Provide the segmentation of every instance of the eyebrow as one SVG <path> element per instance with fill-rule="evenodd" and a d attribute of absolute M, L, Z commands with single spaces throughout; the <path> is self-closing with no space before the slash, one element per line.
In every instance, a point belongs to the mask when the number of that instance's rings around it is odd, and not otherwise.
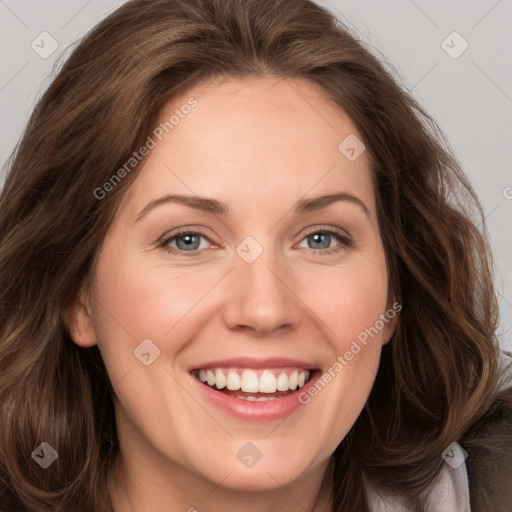
<path fill-rule="evenodd" d="M 143 208 L 135 220 L 136 223 L 150 211 L 161 205 L 171 203 L 178 203 L 208 213 L 220 216 L 226 216 L 229 212 L 228 206 L 224 203 L 215 199 L 192 195 L 168 194 L 152 201 Z M 298 201 L 294 206 L 294 213 L 299 214 L 319 210 L 337 201 L 346 201 L 357 205 L 363 210 L 367 217 L 370 217 L 370 211 L 363 201 L 356 196 L 346 192 L 340 192 L 338 193 L 325 195 L 309 199 L 303 199 Z"/>

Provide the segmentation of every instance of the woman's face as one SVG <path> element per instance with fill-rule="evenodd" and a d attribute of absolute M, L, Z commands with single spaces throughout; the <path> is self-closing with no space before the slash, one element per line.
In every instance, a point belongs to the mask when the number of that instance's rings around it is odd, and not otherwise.
<path fill-rule="evenodd" d="M 242 80 L 231 78 L 194 88 L 176 98 L 161 113 L 161 124 L 175 116 L 165 129 L 155 130 L 142 170 L 123 197 L 98 257 L 91 294 L 76 308 L 74 342 L 86 346 L 98 343 L 114 389 L 117 423 L 124 463 L 134 473 L 175 475 L 174 482 L 184 494 L 200 481 L 206 494 L 221 482 L 222 489 L 257 491 L 285 487 L 324 470 L 331 454 L 352 426 L 366 403 L 377 371 L 382 344 L 389 340 L 393 323 L 386 300 L 388 285 L 385 256 L 380 235 L 368 158 L 357 131 L 347 115 L 324 99 L 321 88 L 308 82 L 267 76 Z"/>

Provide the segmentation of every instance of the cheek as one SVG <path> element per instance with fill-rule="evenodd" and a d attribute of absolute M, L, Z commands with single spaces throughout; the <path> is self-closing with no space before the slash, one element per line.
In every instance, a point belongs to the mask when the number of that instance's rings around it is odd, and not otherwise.
<path fill-rule="evenodd" d="M 97 295 L 102 307 L 98 312 L 100 317 L 105 318 L 107 324 L 114 324 L 113 328 L 118 332 L 130 333 L 133 338 L 161 338 L 190 311 L 201 298 L 210 284 L 215 282 L 215 276 L 211 275 L 201 280 L 198 275 L 189 269 L 187 273 L 181 272 L 175 268 L 159 263 L 150 266 L 144 263 L 144 259 L 153 260 L 149 255 L 125 256 L 121 253 L 112 251 L 110 255 L 106 254 L 97 270 Z"/>
<path fill-rule="evenodd" d="M 155 361 L 156 367 L 164 362 L 173 364 L 174 358 L 199 328 L 202 322 L 207 322 L 211 315 L 209 311 L 203 311 L 203 307 L 209 303 L 204 296 L 216 283 L 225 271 L 206 267 L 202 270 L 195 268 L 179 269 L 168 264 L 157 262 L 147 254 L 124 255 L 122 251 L 115 251 L 116 244 L 112 243 L 97 267 L 97 284 L 96 288 L 97 306 L 94 313 L 98 344 L 112 381 L 117 381 L 130 369 L 140 370 L 141 364 L 134 358 L 134 350 L 146 339 L 151 340 L 160 351 L 161 357 Z"/>
<path fill-rule="evenodd" d="M 349 349 L 354 340 L 364 339 L 366 333 L 374 327 L 377 322 L 380 327 L 378 334 L 373 331 L 372 339 L 380 339 L 382 327 L 379 321 L 380 316 L 385 313 L 388 288 L 386 267 L 384 257 L 377 252 L 372 258 L 361 257 L 342 267 L 332 267 L 322 271 L 312 273 L 307 281 L 301 280 L 303 288 L 299 294 L 322 322 L 326 335 L 338 355 Z"/>
<path fill-rule="evenodd" d="M 363 258 L 353 259 L 349 265 L 318 272 L 314 275 L 314 286 L 309 286 L 306 302 L 317 315 L 321 322 L 330 351 L 318 383 L 300 396 L 303 403 L 312 405 L 322 411 L 322 423 L 325 427 L 319 428 L 316 418 L 311 417 L 311 430 L 317 433 L 322 432 L 326 438 L 323 447 L 326 454 L 331 453 L 346 435 L 362 411 L 370 393 L 378 369 L 382 343 L 383 332 L 380 317 L 386 312 L 387 286 L 387 277 L 385 261 L 376 251 L 373 258 L 369 253 Z"/>

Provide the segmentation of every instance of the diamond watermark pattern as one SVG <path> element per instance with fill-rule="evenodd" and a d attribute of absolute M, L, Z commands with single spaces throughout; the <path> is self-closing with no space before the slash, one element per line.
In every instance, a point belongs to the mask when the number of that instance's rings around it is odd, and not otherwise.
<path fill-rule="evenodd" d="M 339 144 L 338 148 L 341 153 L 350 161 L 355 161 L 365 150 L 365 146 L 363 142 L 354 134 L 350 134 Z"/>
<path fill-rule="evenodd" d="M 251 468 L 262 458 L 262 453 L 252 442 L 248 442 L 238 451 L 237 456 L 238 458 L 246 467 Z"/>
<path fill-rule="evenodd" d="M 468 454 L 458 443 L 454 442 L 447 447 L 443 452 L 441 456 L 445 461 L 447 463 L 454 469 L 458 468 L 466 459 L 468 456 Z"/>
<path fill-rule="evenodd" d="M 57 50 L 58 46 L 57 42 L 48 32 L 44 31 L 37 36 L 31 43 L 31 48 L 43 59 L 47 59 Z"/>
<path fill-rule="evenodd" d="M 138 345 L 134 351 L 134 355 L 146 366 L 151 365 L 160 355 L 160 349 L 149 339 L 145 339 Z"/>
<path fill-rule="evenodd" d="M 248 263 L 254 262 L 263 252 L 263 248 L 252 236 L 247 237 L 237 246 L 236 251 L 242 259 Z"/>
<path fill-rule="evenodd" d="M 51 445 L 46 442 L 43 442 L 32 452 L 31 457 L 38 463 L 41 468 L 46 469 L 58 458 L 58 454 Z"/>
<path fill-rule="evenodd" d="M 457 59 L 466 51 L 469 46 L 468 42 L 464 39 L 460 33 L 453 31 L 443 40 L 441 44 L 441 48 L 453 59 Z"/>

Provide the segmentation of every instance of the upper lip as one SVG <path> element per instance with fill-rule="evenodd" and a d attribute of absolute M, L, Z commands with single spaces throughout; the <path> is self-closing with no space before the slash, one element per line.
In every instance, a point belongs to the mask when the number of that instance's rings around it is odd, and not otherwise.
<path fill-rule="evenodd" d="M 301 368 L 307 370 L 312 370 L 316 368 L 313 364 L 295 359 L 285 357 L 275 358 L 261 358 L 239 357 L 236 357 L 227 359 L 211 361 L 189 367 L 189 371 L 192 371 L 202 369 L 226 367 L 234 367 L 259 369 L 278 367 L 284 367 L 284 366 Z"/>

